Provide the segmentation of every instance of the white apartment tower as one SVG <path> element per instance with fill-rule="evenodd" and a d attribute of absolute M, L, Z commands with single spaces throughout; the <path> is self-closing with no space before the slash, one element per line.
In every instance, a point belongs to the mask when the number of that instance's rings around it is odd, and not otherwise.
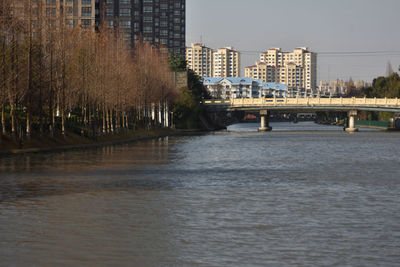
<path fill-rule="evenodd" d="M 272 48 L 260 55 L 260 62 L 256 66 L 262 66 L 264 63 L 266 71 L 265 74 L 259 71 L 259 67 L 255 73 L 255 66 L 246 67 L 245 72 L 247 77 L 261 79 L 266 82 L 276 82 L 285 84 L 290 88 L 312 90 L 317 87 L 316 79 L 317 73 L 317 58 L 316 53 L 311 52 L 305 47 L 299 47 L 290 52 L 282 52 L 280 48 Z M 275 71 L 267 71 L 267 67 L 271 67 L 275 69 Z"/>
<path fill-rule="evenodd" d="M 225 47 L 219 49 L 213 53 L 213 77 L 240 77 L 240 53 L 231 47 Z"/>
<path fill-rule="evenodd" d="M 207 47 L 200 43 L 192 43 L 191 47 L 186 47 L 186 58 L 187 64 L 189 69 L 192 69 L 195 73 L 201 77 L 211 77 L 213 73 L 213 50 Z"/>

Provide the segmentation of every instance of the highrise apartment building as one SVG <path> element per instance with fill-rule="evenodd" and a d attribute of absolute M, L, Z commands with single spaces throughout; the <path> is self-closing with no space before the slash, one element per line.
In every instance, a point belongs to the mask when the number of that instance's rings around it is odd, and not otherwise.
<path fill-rule="evenodd" d="M 16 15 L 27 20 L 32 19 L 32 29 L 34 33 L 37 32 L 37 28 L 41 25 L 44 32 L 48 29 L 43 25 L 54 26 L 61 25 L 61 23 L 66 26 L 73 27 L 79 26 L 86 29 L 94 29 L 95 23 L 95 0 L 18 0 L 12 2 L 15 16 Z"/>
<path fill-rule="evenodd" d="M 211 77 L 213 74 L 213 50 L 207 47 L 200 43 L 193 43 L 191 46 L 186 48 L 186 59 L 188 66 L 188 68 L 192 69 L 195 73 L 201 77 Z"/>
<path fill-rule="evenodd" d="M 240 77 L 240 53 L 231 47 L 225 47 L 219 49 L 213 53 L 213 77 Z"/>
<path fill-rule="evenodd" d="M 168 48 L 170 53 L 185 55 L 186 23 L 186 7 L 185 0 L 97 0 L 96 8 L 98 11 L 96 17 L 97 24 L 100 25 L 106 24 L 110 27 L 118 27 L 125 40 L 130 40 L 132 45 L 137 44 L 142 37 L 143 42 L 148 42 L 156 46 L 162 45 Z"/>
<path fill-rule="evenodd" d="M 33 28 L 43 26 L 42 22 L 46 22 L 50 25 L 64 25 L 74 27 L 80 27 L 93 30 L 101 25 L 106 25 L 111 28 L 118 28 L 123 38 L 132 46 L 142 40 L 150 43 L 155 46 L 163 46 L 169 49 L 170 53 L 185 55 L 186 16 L 185 18 L 186 7 L 185 0 L 14 0 L 12 3 L 15 15 L 28 19 L 32 18 Z M 47 29 L 41 27 L 44 31 Z"/>
<path fill-rule="evenodd" d="M 305 47 L 299 47 L 290 52 L 282 52 L 280 48 L 272 48 L 260 55 L 260 62 L 253 66 L 245 67 L 245 77 L 260 79 L 266 82 L 274 82 L 286 84 L 291 89 L 299 89 L 312 90 L 317 87 L 316 79 L 317 73 L 317 58 L 316 53 L 311 52 Z"/>
<path fill-rule="evenodd" d="M 279 76 L 276 75 L 280 74 L 277 72 L 280 70 L 272 66 L 270 66 L 263 62 L 257 62 L 255 65 L 249 66 L 245 68 L 245 77 L 250 77 L 253 79 L 258 79 L 264 82 L 274 82 L 279 81 Z"/>
<path fill-rule="evenodd" d="M 192 43 L 191 47 L 186 47 L 186 59 L 188 67 L 194 71 L 201 77 L 240 77 L 240 53 L 231 47 L 226 47 L 215 50 L 207 47 L 200 43 Z"/>

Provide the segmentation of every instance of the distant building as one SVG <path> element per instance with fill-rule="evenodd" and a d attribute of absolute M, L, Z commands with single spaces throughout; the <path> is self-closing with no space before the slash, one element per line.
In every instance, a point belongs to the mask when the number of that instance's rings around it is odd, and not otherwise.
<path fill-rule="evenodd" d="M 186 59 L 188 67 L 201 77 L 240 77 L 240 53 L 231 47 L 227 47 L 221 48 L 215 51 L 211 49 L 200 43 L 192 43 L 191 47 L 186 47 Z"/>
<path fill-rule="evenodd" d="M 259 80 L 242 77 L 209 77 L 205 78 L 203 82 L 208 91 L 213 98 L 229 99 L 230 98 L 248 98 L 271 97 L 286 97 L 288 89 L 285 85 L 273 83 L 266 83 Z"/>
<path fill-rule="evenodd" d="M 354 86 L 358 89 L 363 88 L 372 87 L 372 83 L 371 82 L 367 82 L 362 80 L 358 80 L 354 82 Z"/>
<path fill-rule="evenodd" d="M 78 0 L 73 0 L 80 2 L 96 2 L 96 8 L 98 11 L 96 17 L 96 23 L 99 25 L 107 24 L 110 28 L 118 27 L 122 34 L 124 39 L 130 42 L 132 46 L 138 43 L 141 37 L 144 42 L 148 42 L 155 46 L 163 45 L 168 48 L 169 53 L 185 55 L 186 21 L 186 5 L 185 0 Z"/>
<path fill-rule="evenodd" d="M 189 68 L 193 70 L 196 74 L 203 78 L 206 77 L 211 77 L 213 74 L 213 50 L 207 47 L 200 43 L 193 43 L 191 46 L 186 48 L 186 60 Z"/>
<path fill-rule="evenodd" d="M 272 66 L 270 66 L 263 62 L 257 62 L 255 65 L 249 66 L 245 68 L 245 77 L 249 77 L 253 79 L 259 79 L 265 82 L 274 82 L 279 80 L 279 69 L 276 68 Z"/>
<path fill-rule="evenodd" d="M 346 83 L 341 80 L 336 80 L 338 81 L 330 81 L 332 82 L 324 81 L 320 81 L 320 83 L 317 91 L 317 95 L 323 97 L 337 97 L 346 96 L 347 90 L 347 83 Z"/>
<path fill-rule="evenodd" d="M 272 82 L 281 83 L 287 85 L 290 90 L 295 93 L 300 93 L 304 95 L 313 95 L 313 90 L 317 88 L 316 80 L 317 72 L 317 58 L 316 53 L 308 51 L 307 47 L 300 47 L 293 50 L 293 52 L 282 52 L 280 48 L 272 48 L 260 55 L 260 61 L 256 63 L 256 65 L 245 67 L 245 76 L 254 79 L 260 79 L 265 82 Z"/>
<path fill-rule="evenodd" d="M 33 32 L 35 32 L 37 27 L 41 27 L 45 22 L 53 26 L 57 26 L 61 23 L 67 26 L 74 27 L 78 26 L 85 29 L 94 30 L 106 25 L 110 28 L 118 28 L 122 38 L 128 42 L 130 47 L 138 43 L 141 37 L 143 42 L 148 42 L 155 46 L 165 46 L 168 51 L 173 54 L 185 55 L 186 29 L 186 4 L 185 0 L 34 0 L 30 1 L 32 9 L 29 8 L 29 1 L 15 0 L 13 3 L 14 12 L 17 16 L 29 19 L 29 12 L 31 12 L 32 18 Z M 44 33 L 48 30 L 42 27 Z"/>
<path fill-rule="evenodd" d="M 70 27 L 74 27 L 79 26 L 85 29 L 90 29 L 94 30 L 95 22 L 95 0 L 70 1 L 64 0 L 39 0 L 29 2 L 27 1 L 13 1 L 12 6 L 14 13 L 18 17 L 28 20 L 31 16 L 32 24 L 32 30 L 35 36 L 38 32 L 40 26 L 44 35 L 48 31 L 48 27 L 57 27 L 61 25 L 60 23 L 64 23 L 65 26 Z"/>
<path fill-rule="evenodd" d="M 231 47 L 224 47 L 226 48 L 221 48 L 217 50 L 217 51 L 213 53 L 213 77 L 240 77 L 240 53 Z"/>
<path fill-rule="evenodd" d="M 371 87 L 373 83 L 360 80 L 353 82 L 350 78 L 350 80 L 346 82 L 340 79 L 338 79 L 334 81 L 320 81 L 320 83 L 317 91 L 318 95 L 322 96 L 331 97 L 342 97 L 347 96 L 348 90 L 348 88 L 353 86 L 356 89 L 361 90 L 362 88 Z"/>

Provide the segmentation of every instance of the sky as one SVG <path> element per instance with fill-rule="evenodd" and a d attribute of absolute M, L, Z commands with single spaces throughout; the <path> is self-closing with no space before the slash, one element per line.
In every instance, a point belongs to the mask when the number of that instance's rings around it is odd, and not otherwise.
<path fill-rule="evenodd" d="M 371 81 L 375 78 L 386 74 L 388 62 L 392 65 L 394 71 L 398 71 L 400 63 L 400 0 L 261 0 L 186 0 L 187 6 L 187 35 L 186 40 L 188 47 L 192 43 L 201 41 L 207 46 L 215 49 L 226 46 L 232 46 L 241 53 L 241 74 L 244 75 L 244 67 L 255 63 L 258 59 L 261 52 L 273 47 L 279 47 L 286 51 L 291 51 L 296 47 L 308 47 L 310 51 L 317 52 L 317 81 L 324 80 L 349 79 Z M 361 53 L 339 54 L 343 52 L 369 52 Z"/>

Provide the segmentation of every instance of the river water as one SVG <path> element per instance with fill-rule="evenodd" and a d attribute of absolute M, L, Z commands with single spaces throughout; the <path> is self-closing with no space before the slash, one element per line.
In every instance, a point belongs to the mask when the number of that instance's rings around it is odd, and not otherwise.
<path fill-rule="evenodd" d="M 347 134 L 339 127 L 318 125 L 307 122 L 297 124 L 272 122 L 273 132 L 257 133 L 258 124 L 239 124 L 229 127 L 228 131 L 190 137 L 173 137 L 94 149 L 52 153 L 22 155 L 0 159 L 0 266 L 53 265 L 86 265 L 163 266 L 167 265 L 232 266 L 400 266 L 400 133 L 365 130 L 355 134 Z"/>

